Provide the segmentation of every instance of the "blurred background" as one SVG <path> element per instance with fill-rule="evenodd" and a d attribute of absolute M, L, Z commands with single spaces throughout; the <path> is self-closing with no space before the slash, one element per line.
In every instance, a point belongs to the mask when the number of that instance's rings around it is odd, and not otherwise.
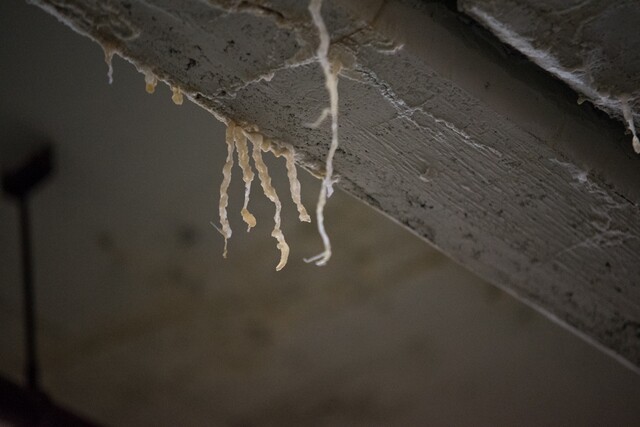
<path fill-rule="evenodd" d="M 283 204 L 283 228 L 292 252 L 286 269 L 274 272 L 279 255 L 271 236 L 273 205 L 262 195 L 256 180 L 250 206 L 259 223 L 248 235 L 239 215 L 244 187 L 236 165 L 230 192 L 230 215 L 233 232 L 227 261 L 222 259 L 223 240 L 209 222 L 217 222 L 218 193 L 226 150 L 223 125 L 194 104 L 173 105 L 169 89 L 161 83 L 153 96 L 145 93 L 143 76 L 122 59 L 114 59 L 114 84 L 109 86 L 102 48 L 21 0 L 0 1 L 0 164 L 17 149 L 45 137 L 55 145 L 56 172 L 31 198 L 37 305 L 37 327 L 43 388 L 58 404 L 101 424 L 119 426 L 382 425 L 640 426 L 640 377 L 503 292 L 479 279 L 387 218 L 340 191 L 329 201 L 325 218 L 335 251 L 329 266 L 320 269 L 301 260 L 322 250 L 315 224 L 300 224 L 288 191 L 283 160 L 266 156 Z M 0 200 L 0 376 L 23 385 L 24 364 L 19 225 L 17 203 L 4 196 Z M 320 183 L 300 169 L 303 198 L 309 212 L 314 211 Z"/>

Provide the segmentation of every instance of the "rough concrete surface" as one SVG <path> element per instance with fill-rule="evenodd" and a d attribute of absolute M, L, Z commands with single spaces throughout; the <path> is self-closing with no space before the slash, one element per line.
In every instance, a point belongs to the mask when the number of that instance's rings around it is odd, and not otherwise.
<path fill-rule="evenodd" d="M 462 22 L 454 12 L 438 3 L 411 1 L 364 1 L 326 2 L 323 12 L 333 39 L 331 55 L 344 65 L 339 84 L 341 146 L 334 160 L 341 187 L 397 220 L 478 274 L 530 303 L 635 368 L 640 367 L 640 264 L 639 185 L 640 161 L 633 153 L 622 126 L 587 106 L 577 106 L 574 94 L 536 68 L 509 54 L 487 34 Z M 268 137 L 294 145 L 307 165 L 321 165 L 330 141 L 327 126 L 311 130 L 303 125 L 315 119 L 327 102 L 321 71 L 312 58 L 316 37 L 303 2 L 282 0 L 267 2 L 116 1 L 36 0 L 37 4 L 64 20 L 78 31 L 88 35 L 183 91 L 194 101 L 217 114 L 260 129 Z M 329 232 L 334 218 L 326 218 Z"/>

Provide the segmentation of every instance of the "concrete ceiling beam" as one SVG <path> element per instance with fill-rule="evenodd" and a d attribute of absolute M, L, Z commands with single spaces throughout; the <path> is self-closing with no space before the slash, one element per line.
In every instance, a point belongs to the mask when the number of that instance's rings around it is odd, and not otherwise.
<path fill-rule="evenodd" d="M 340 147 L 334 160 L 340 187 L 390 216 L 476 273 L 532 305 L 636 370 L 640 370 L 640 185 L 640 161 L 631 148 L 622 125 L 588 105 L 576 105 L 577 95 L 450 7 L 449 2 L 349 0 L 325 2 L 322 10 L 332 38 L 330 58 L 343 64 L 339 83 L 340 105 Z M 318 41 L 305 2 L 289 0 L 255 1 L 32 0 L 77 30 L 134 63 L 142 71 L 154 75 L 185 93 L 189 98 L 220 117 L 256 127 L 269 138 L 294 145 L 307 167 L 320 169 L 330 143 L 328 123 L 315 130 L 307 127 L 328 104 L 322 72 L 313 55 Z M 329 210 L 326 218 L 329 234 L 334 218 Z"/>

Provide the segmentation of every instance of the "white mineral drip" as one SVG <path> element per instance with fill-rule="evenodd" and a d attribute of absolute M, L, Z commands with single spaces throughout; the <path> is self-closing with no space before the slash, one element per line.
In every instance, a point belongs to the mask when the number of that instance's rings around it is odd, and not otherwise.
<path fill-rule="evenodd" d="M 330 38 L 321 14 L 322 0 L 311 0 L 308 8 L 319 34 L 320 42 L 317 52 L 317 56 L 325 77 L 325 85 L 330 97 L 330 109 L 332 138 L 330 147 L 326 162 L 326 171 L 323 180 L 317 205 L 316 212 L 319 233 L 323 241 L 324 246 L 324 250 L 321 254 L 305 260 L 307 262 L 315 262 L 318 266 L 326 265 L 332 254 L 330 241 L 325 229 L 324 222 L 324 208 L 327 197 L 330 197 L 333 191 L 333 158 L 338 147 L 338 91 L 337 66 L 333 71 L 328 56 Z M 326 112 L 322 115 L 326 117 Z M 318 120 L 315 124 L 319 125 Z"/>
<path fill-rule="evenodd" d="M 172 101 L 177 105 L 182 105 L 183 103 L 183 95 L 181 90 L 177 87 L 173 87 L 171 88 L 172 92 Z"/>
<path fill-rule="evenodd" d="M 276 271 L 280 271 L 286 265 L 290 250 L 288 245 L 281 230 L 281 203 L 278 197 L 275 188 L 272 186 L 267 167 L 263 160 L 262 155 L 263 135 L 256 133 L 250 133 L 249 138 L 253 145 L 253 158 L 264 193 L 274 204 L 276 209 L 274 217 L 275 226 L 271 234 L 278 242 L 277 247 L 281 253 L 280 261 L 276 267 Z"/>
<path fill-rule="evenodd" d="M 633 136 L 632 140 L 632 144 L 634 151 L 638 154 L 640 154 L 640 141 L 638 138 L 635 127 L 633 118 L 633 114 L 629 105 L 628 99 L 626 98 L 621 99 L 622 109 L 623 114 L 626 121 L 629 129 Z"/>
<path fill-rule="evenodd" d="M 223 257 L 227 258 L 227 247 L 228 239 L 232 236 L 232 231 L 227 217 L 228 195 L 228 190 L 231 180 L 231 176 L 233 164 L 234 145 L 234 138 L 235 122 L 229 121 L 226 131 L 225 140 L 228 147 L 228 151 L 226 161 L 223 167 L 223 180 L 221 184 L 220 191 L 219 212 L 221 228 L 220 231 L 224 238 L 224 246 Z"/>
<path fill-rule="evenodd" d="M 251 185 L 254 178 L 254 174 L 250 164 L 248 147 L 247 142 L 247 138 L 241 127 L 235 127 L 234 136 L 238 154 L 238 161 L 243 173 L 243 178 L 245 185 L 244 204 L 241 213 L 243 220 L 248 226 L 247 231 L 250 231 L 256 224 L 256 218 L 248 210 L 248 205 L 250 197 Z"/>
<path fill-rule="evenodd" d="M 113 57 L 115 53 L 115 49 L 109 46 L 103 45 L 104 54 L 105 60 L 106 65 L 107 63 L 108 69 L 107 75 L 108 77 L 108 83 L 111 84 L 113 83 L 113 67 L 112 63 Z"/>
<path fill-rule="evenodd" d="M 145 81 L 146 86 L 145 87 L 147 93 L 152 94 L 156 91 L 155 90 L 158 81 L 156 76 L 150 71 L 145 69 L 144 73 Z"/>

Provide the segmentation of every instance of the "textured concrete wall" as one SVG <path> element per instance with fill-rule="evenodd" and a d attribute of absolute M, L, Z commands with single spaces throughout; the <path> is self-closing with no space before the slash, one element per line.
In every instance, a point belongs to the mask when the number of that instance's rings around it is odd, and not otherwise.
<path fill-rule="evenodd" d="M 514 294 L 636 367 L 640 364 L 640 264 L 639 186 L 640 161 L 635 157 L 619 123 L 615 123 L 585 105 L 577 106 L 574 94 L 531 65 L 509 55 L 485 33 L 460 21 L 454 12 L 438 4 L 409 1 L 327 2 L 323 10 L 333 39 L 332 56 L 344 65 L 340 80 L 340 130 L 342 143 L 335 160 L 341 187 L 394 218 L 478 274 Z M 321 165 L 328 148 L 328 128 L 309 130 L 302 125 L 314 120 L 327 103 L 321 72 L 312 55 L 316 38 L 303 2 L 281 0 L 268 3 L 233 2 L 36 0 L 39 5 L 95 39 L 182 90 L 194 101 L 215 113 L 258 128 L 268 137 L 294 145 L 309 167 Z M 328 230 L 337 218 L 327 217 Z"/>

